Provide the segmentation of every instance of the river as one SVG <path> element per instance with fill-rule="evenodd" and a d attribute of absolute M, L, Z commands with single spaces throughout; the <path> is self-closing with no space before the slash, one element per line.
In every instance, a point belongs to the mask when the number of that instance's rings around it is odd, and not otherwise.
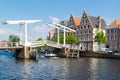
<path fill-rule="evenodd" d="M 0 80 L 120 80 L 120 60 L 118 59 L 109 59 L 91 58 L 82 58 L 76 59 L 58 58 L 39 58 L 39 60 L 38 61 L 28 60 L 17 60 L 13 57 L 12 57 L 11 53 L 3 51 L 0 51 Z"/>

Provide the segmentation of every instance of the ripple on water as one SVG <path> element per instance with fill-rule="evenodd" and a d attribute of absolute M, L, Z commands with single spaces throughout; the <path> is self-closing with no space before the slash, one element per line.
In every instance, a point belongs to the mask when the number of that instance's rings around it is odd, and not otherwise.
<path fill-rule="evenodd" d="M 6 55 L 0 54 L 0 80 L 119 80 L 120 78 L 120 72 L 119 67 L 120 69 L 120 60 L 106 59 L 88 58 L 71 59 L 61 58 L 55 59 L 41 58 L 37 61 L 27 60 L 16 60 L 12 57 L 8 57 L 11 55 Z"/>

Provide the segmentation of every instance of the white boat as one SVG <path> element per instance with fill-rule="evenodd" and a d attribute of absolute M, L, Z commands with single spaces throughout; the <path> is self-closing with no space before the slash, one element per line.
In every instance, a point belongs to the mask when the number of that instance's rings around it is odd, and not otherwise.
<path fill-rule="evenodd" d="M 49 54 L 45 54 L 45 57 L 56 57 L 56 54 L 50 53 Z"/>

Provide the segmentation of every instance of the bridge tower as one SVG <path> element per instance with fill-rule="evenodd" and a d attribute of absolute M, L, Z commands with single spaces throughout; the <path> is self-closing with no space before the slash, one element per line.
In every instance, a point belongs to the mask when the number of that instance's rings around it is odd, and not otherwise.
<path fill-rule="evenodd" d="M 31 53 L 31 45 L 30 45 L 30 42 L 28 42 L 28 35 L 27 35 L 27 24 L 30 24 L 30 23 L 38 23 L 38 22 L 41 22 L 41 20 L 15 20 L 15 21 L 5 21 L 5 24 L 19 24 L 20 25 L 20 27 L 23 27 L 24 26 L 24 32 L 25 34 L 24 34 L 24 41 L 21 34 L 23 34 L 20 32 L 20 42 L 18 43 L 23 46 L 24 48 L 20 50 L 17 50 L 18 58 L 30 58 L 30 53 Z M 22 25 L 24 25 L 22 26 Z M 23 43 L 21 44 L 21 43 Z M 22 41 L 22 42 L 21 41 Z"/>

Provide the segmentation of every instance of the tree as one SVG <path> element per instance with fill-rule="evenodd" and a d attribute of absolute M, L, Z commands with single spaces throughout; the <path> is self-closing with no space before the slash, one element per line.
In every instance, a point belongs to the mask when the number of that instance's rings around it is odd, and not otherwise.
<path fill-rule="evenodd" d="M 70 33 L 67 37 L 66 43 L 70 44 L 74 43 L 78 43 L 78 41 L 74 34 L 72 33 Z"/>
<path fill-rule="evenodd" d="M 100 51 L 100 44 L 106 44 L 107 40 L 105 35 L 103 31 L 101 31 L 97 30 L 96 33 L 95 39 L 94 37 L 95 42 L 98 42 L 99 48 Z"/>
<path fill-rule="evenodd" d="M 14 35 L 10 35 L 9 38 L 9 42 L 19 42 L 20 40 L 20 39 L 18 36 Z"/>
<path fill-rule="evenodd" d="M 61 33 L 59 35 L 59 42 L 62 43 L 64 42 L 64 35 L 65 34 Z M 58 40 L 58 36 L 55 36 L 53 40 L 55 41 L 53 42 L 57 42 Z"/>
<path fill-rule="evenodd" d="M 37 46 L 38 52 L 42 52 L 42 46 L 38 46 L 38 48 Z M 43 39 L 42 38 L 38 38 L 37 41 L 43 41 Z"/>
<path fill-rule="evenodd" d="M 43 41 L 43 39 L 42 38 L 38 38 L 37 41 Z"/>
<path fill-rule="evenodd" d="M 78 41 L 74 34 L 72 33 L 68 34 L 70 35 L 66 35 L 66 43 L 68 44 L 77 43 Z M 63 43 L 64 41 L 64 34 L 62 33 L 60 33 L 59 38 L 60 43 Z M 55 42 L 57 42 L 57 36 L 55 36 L 54 39 Z"/>

